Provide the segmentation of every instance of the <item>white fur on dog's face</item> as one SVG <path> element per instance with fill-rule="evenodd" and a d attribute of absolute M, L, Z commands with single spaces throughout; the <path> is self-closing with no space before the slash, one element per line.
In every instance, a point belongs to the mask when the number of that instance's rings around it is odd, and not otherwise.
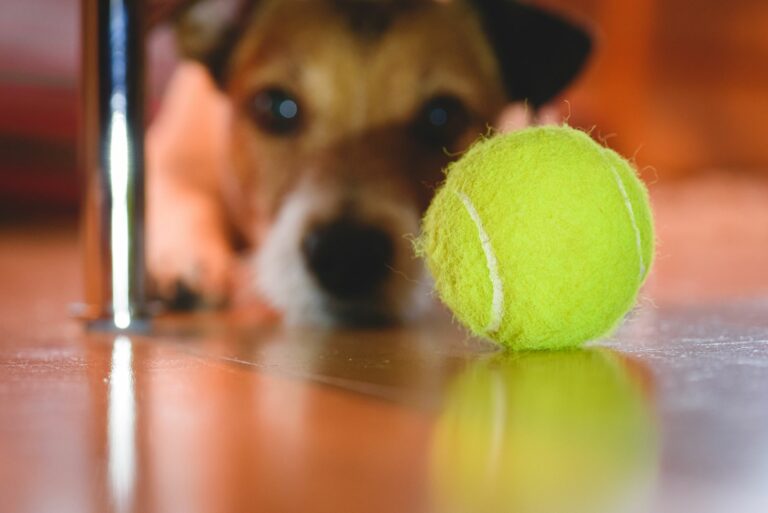
<path fill-rule="evenodd" d="M 389 320 L 408 320 L 421 314 L 429 303 L 429 282 L 423 265 L 414 257 L 409 235 L 418 232 L 419 214 L 414 208 L 377 197 L 373 194 L 361 195 L 354 199 L 356 220 L 384 229 L 391 238 L 395 249 L 390 277 L 377 295 L 363 302 L 358 301 L 345 303 L 324 292 L 306 267 L 300 247 L 313 221 L 334 219 L 339 214 L 339 206 L 344 201 L 339 192 L 305 181 L 286 198 L 275 220 L 266 233 L 254 261 L 258 289 L 277 308 L 283 312 L 285 321 L 291 324 L 313 324 L 330 326 L 353 321 L 359 318 Z"/>

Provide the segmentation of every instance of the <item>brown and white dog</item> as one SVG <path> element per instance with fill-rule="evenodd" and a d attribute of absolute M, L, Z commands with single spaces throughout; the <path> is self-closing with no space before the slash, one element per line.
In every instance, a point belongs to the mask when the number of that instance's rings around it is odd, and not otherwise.
<path fill-rule="evenodd" d="M 148 137 L 148 265 L 159 295 L 178 305 L 196 297 L 196 304 L 221 304 L 231 294 L 236 255 L 246 251 L 254 268 L 254 291 L 291 323 L 349 324 L 404 320 L 420 314 L 428 296 L 424 269 L 413 253 L 409 235 L 418 234 L 419 222 L 447 163 L 490 127 L 509 102 L 526 102 L 536 109 L 557 95 L 581 69 L 591 49 L 586 32 L 555 15 L 509 0 L 200 0 L 180 13 L 177 25 L 181 50 L 193 63 L 182 64 L 169 86 L 164 105 Z"/>

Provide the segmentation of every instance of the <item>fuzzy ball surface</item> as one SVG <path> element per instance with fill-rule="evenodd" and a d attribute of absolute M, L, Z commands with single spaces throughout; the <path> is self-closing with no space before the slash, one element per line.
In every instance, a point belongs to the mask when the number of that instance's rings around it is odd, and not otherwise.
<path fill-rule="evenodd" d="M 576 346 L 610 333 L 634 305 L 639 288 L 648 274 L 654 254 L 654 229 L 647 191 L 629 162 L 582 131 L 565 126 L 531 128 L 480 140 L 447 169 L 447 177 L 426 212 L 416 250 L 425 258 L 440 298 L 472 333 L 512 349 L 550 349 Z"/>

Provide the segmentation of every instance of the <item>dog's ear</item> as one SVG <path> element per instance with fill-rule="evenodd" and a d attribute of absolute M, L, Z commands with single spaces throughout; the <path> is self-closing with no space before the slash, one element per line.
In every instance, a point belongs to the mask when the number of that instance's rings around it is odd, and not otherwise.
<path fill-rule="evenodd" d="M 198 61 L 205 65 L 217 84 L 222 85 L 225 80 L 230 56 L 240 38 L 256 2 L 245 0 L 187 0 L 187 5 L 179 10 L 175 18 L 176 39 L 181 55 L 185 58 Z"/>
<path fill-rule="evenodd" d="M 511 100 L 526 101 L 535 107 L 545 104 L 567 87 L 583 68 L 592 49 L 592 39 L 586 30 L 561 17 L 532 6 L 522 4 L 514 0 L 471 0 L 479 11 L 482 22 L 497 56 L 508 95 Z"/>

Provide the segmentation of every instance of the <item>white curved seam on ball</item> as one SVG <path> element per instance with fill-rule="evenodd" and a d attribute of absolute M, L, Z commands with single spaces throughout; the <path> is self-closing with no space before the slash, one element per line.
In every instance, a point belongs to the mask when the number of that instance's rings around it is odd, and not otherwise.
<path fill-rule="evenodd" d="M 488 324 L 485 329 L 486 334 L 493 334 L 498 330 L 501 324 L 503 314 L 504 304 L 503 283 L 499 272 L 497 259 L 490 239 L 484 228 L 482 221 L 474 205 L 468 196 L 460 191 L 455 191 L 456 194 L 462 202 L 470 217 L 476 227 L 482 248 L 485 256 L 492 288 L 492 299 L 490 317 Z"/>
<path fill-rule="evenodd" d="M 610 163 L 610 159 L 608 159 L 610 168 L 618 185 L 628 212 L 635 237 L 639 263 L 639 280 L 641 283 L 646 270 L 642 250 L 641 234 L 637 223 L 635 213 L 626 189 L 624 184 L 615 166 Z M 606 156 L 608 151 L 604 150 Z"/>

